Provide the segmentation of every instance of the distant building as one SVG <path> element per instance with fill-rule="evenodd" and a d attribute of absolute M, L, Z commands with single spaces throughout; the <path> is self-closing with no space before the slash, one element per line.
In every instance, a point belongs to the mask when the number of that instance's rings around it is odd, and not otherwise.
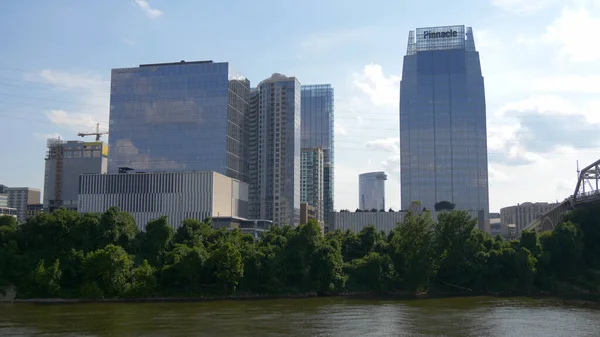
<path fill-rule="evenodd" d="M 11 216 L 15 218 L 17 218 L 17 210 L 16 208 L 2 207 L 0 205 L 0 216 Z"/>
<path fill-rule="evenodd" d="M 27 205 L 40 204 L 41 193 L 39 189 L 32 188 L 26 187 L 9 187 L 4 189 L 8 195 L 8 207 L 13 208 L 17 210 L 17 217 L 19 224 L 23 223 L 27 218 Z"/>
<path fill-rule="evenodd" d="M 324 222 L 318 218 L 318 210 L 310 205 L 305 203 L 301 203 L 300 212 L 300 224 L 307 224 L 309 220 L 315 220 L 321 229 L 321 230 L 324 234 Z"/>
<path fill-rule="evenodd" d="M 320 223 L 324 223 L 324 174 L 323 150 L 320 148 L 303 148 L 301 151 L 301 202 L 310 205 L 314 210 L 316 214 L 315 220 Z M 302 218 L 302 203 L 301 205 L 301 216 Z M 300 222 L 303 223 L 301 218 Z"/>
<path fill-rule="evenodd" d="M 367 173 L 359 174 L 359 208 L 363 210 L 370 210 L 374 209 L 379 210 L 385 210 L 385 182 L 387 179 L 387 175 L 383 172 L 371 172 Z"/>
<path fill-rule="evenodd" d="M 301 148 L 313 148 L 320 147 L 323 151 L 323 171 L 324 217 L 327 223 L 328 213 L 334 212 L 334 106 L 334 88 L 329 84 L 319 84 L 315 85 L 301 85 Z"/>
<path fill-rule="evenodd" d="M 503 229 L 503 227 L 501 223 L 501 218 L 499 213 L 490 213 L 489 224 L 489 230 L 488 232 L 493 236 L 499 235 L 503 236 L 508 234 L 507 232 L 507 228 L 505 225 Z"/>
<path fill-rule="evenodd" d="M 289 77 L 279 74 L 274 74 L 260 83 L 252 93 L 249 114 L 250 133 L 249 138 L 249 170 L 251 179 L 250 184 L 252 190 L 250 194 L 250 211 L 253 218 L 272 220 L 275 225 L 298 225 L 300 221 L 300 182 L 301 174 L 300 119 L 301 85 L 295 77 Z"/>
<path fill-rule="evenodd" d="M 179 227 L 182 221 L 188 218 L 203 220 L 209 216 L 218 227 L 239 227 L 240 223 L 248 221 L 248 184 L 215 172 L 181 172 L 177 173 L 143 173 L 80 175 L 78 212 L 82 213 L 93 212 L 98 213 L 106 211 L 110 206 L 117 206 L 122 210 L 132 214 L 139 228 L 144 230 L 147 223 L 164 215 L 169 217 L 169 222 L 175 229 Z"/>
<path fill-rule="evenodd" d="M 191 62 L 182 61 L 173 63 L 146 64 L 131 68 L 112 69 L 111 78 L 109 146 L 111 153 L 108 164 L 108 171 L 116 174 L 121 166 L 147 172 L 170 172 L 213 171 L 244 182 L 248 181 L 246 154 L 248 133 L 246 123 L 250 89 L 250 81 L 226 62 L 199 61 Z"/>
<path fill-rule="evenodd" d="M 102 142 L 65 141 L 58 139 L 48 139 L 47 144 L 47 151 L 45 161 L 45 174 L 43 204 L 45 209 L 50 212 L 61 207 L 76 210 L 77 208 L 79 174 L 98 174 L 107 173 L 108 159 L 108 146 Z"/>
<path fill-rule="evenodd" d="M 27 210 L 26 219 L 28 219 L 37 215 L 43 212 L 44 207 L 43 204 L 32 204 L 27 206 Z"/>
<path fill-rule="evenodd" d="M 514 224 L 515 226 L 516 233 L 518 233 L 533 221 L 549 211 L 558 205 L 558 203 L 550 203 L 544 202 L 536 203 L 526 202 L 515 206 L 504 207 L 500 210 L 501 224 L 504 227 L 510 224 Z"/>
<path fill-rule="evenodd" d="M 7 193 L 4 193 L 0 194 L 0 207 L 8 207 L 8 195 Z"/>
<path fill-rule="evenodd" d="M 382 231 L 389 232 L 396 227 L 397 224 L 402 222 L 406 213 L 405 211 L 399 212 L 374 212 L 369 211 L 365 212 L 336 212 L 332 213 L 332 221 L 328 229 L 330 231 L 339 230 L 343 231 L 350 230 L 354 232 L 360 232 L 365 227 L 369 225 L 374 225 L 378 231 Z"/>

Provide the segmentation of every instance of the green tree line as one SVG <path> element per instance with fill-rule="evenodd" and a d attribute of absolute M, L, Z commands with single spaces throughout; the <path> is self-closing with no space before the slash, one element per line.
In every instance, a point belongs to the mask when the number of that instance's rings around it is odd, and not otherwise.
<path fill-rule="evenodd" d="M 516 292 L 579 290 L 597 292 L 600 281 L 597 271 L 600 267 L 600 210 L 591 208 L 574 211 L 552 231 L 542 233 L 524 232 L 519 240 L 507 241 L 475 229 L 476 222 L 464 211 L 443 211 L 434 222 L 428 212 L 407 215 L 402 223 L 389 233 L 378 232 L 372 225 L 358 233 L 335 231 L 323 235 L 315 222 L 293 228 L 289 226 L 275 227 L 265 232 L 257 239 L 238 230 L 215 229 L 209 220 L 187 219 L 174 231 L 165 216 L 148 223 L 144 232 L 139 231 L 132 216 L 113 207 L 101 214 L 80 214 L 62 209 L 33 217 L 18 227 L 12 217 L 0 217 L 0 285 L 15 285 L 19 298 L 127 298 L 299 294 L 316 293 L 320 295 L 331 295 L 351 292 L 404 293 L 420 293 L 432 291 Z"/>

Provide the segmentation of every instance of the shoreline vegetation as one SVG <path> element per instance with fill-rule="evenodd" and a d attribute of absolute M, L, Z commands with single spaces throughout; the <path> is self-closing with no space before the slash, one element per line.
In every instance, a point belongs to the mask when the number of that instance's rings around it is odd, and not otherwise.
<path fill-rule="evenodd" d="M 592 205 L 572 212 L 552 231 L 541 233 L 523 232 L 519 240 L 506 241 L 499 237 L 493 238 L 475 228 L 476 221 L 463 211 L 445 211 L 434 222 L 428 212 L 410 214 L 390 233 L 379 232 L 371 225 L 358 233 L 334 231 L 323 235 L 315 221 L 293 228 L 289 226 L 275 227 L 262 234 L 259 240 L 238 230 L 214 229 L 210 220 L 186 219 L 175 231 L 165 216 L 149 222 L 144 232 L 139 231 L 131 215 L 113 207 L 101 214 L 81 214 L 63 209 L 34 216 L 18 227 L 13 217 L 0 217 L 0 300 L 18 303 L 146 302 L 186 302 L 321 297 L 407 299 L 483 296 L 508 297 L 550 297 L 600 302 L 600 206 Z"/>
<path fill-rule="evenodd" d="M 559 293 L 549 293 L 545 292 L 529 293 L 515 292 L 511 293 L 457 292 L 439 292 L 418 294 L 405 292 L 389 293 L 361 292 L 354 293 L 342 293 L 324 296 L 315 293 L 303 294 L 284 294 L 276 295 L 260 294 L 238 295 L 215 297 L 159 297 L 137 298 L 117 298 L 95 299 L 73 298 L 17 298 L 10 300 L 0 301 L 0 304 L 5 303 L 46 304 L 75 304 L 98 303 L 197 303 L 215 301 L 254 301 L 267 300 L 290 299 L 331 298 L 345 299 L 368 300 L 424 300 L 431 299 L 464 298 L 484 297 L 497 298 L 519 298 L 572 300 L 590 302 L 600 302 L 600 294 L 587 293 L 583 292 Z"/>

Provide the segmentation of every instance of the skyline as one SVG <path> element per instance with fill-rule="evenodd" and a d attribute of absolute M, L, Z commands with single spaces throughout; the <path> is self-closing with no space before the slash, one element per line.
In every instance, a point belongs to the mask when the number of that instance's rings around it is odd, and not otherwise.
<path fill-rule="evenodd" d="M 93 129 L 97 121 L 107 123 L 110 69 L 149 63 L 206 60 L 231 63 L 255 85 L 275 72 L 298 78 L 301 84 L 331 83 L 336 92 L 335 107 L 335 206 L 336 210 L 357 208 L 358 173 L 383 170 L 387 173 L 386 207 L 400 208 L 399 178 L 398 119 L 399 83 L 408 32 L 418 27 L 464 24 L 473 27 L 486 85 L 490 187 L 490 212 L 519 203 L 562 200 L 573 192 L 576 180 L 576 159 L 582 167 L 598 159 L 598 140 L 594 133 L 600 121 L 595 112 L 600 103 L 594 96 L 600 68 L 600 47 L 586 41 L 579 31 L 593 31 L 600 27 L 600 9 L 598 1 L 531 1 L 499 0 L 477 3 L 462 1 L 443 11 L 423 11 L 441 1 L 431 1 L 431 6 L 374 1 L 369 8 L 356 7 L 357 1 L 319 3 L 309 0 L 302 4 L 278 3 L 251 5 L 239 1 L 232 12 L 217 3 L 201 6 L 190 1 L 174 4 L 163 0 L 126 2 L 113 1 L 85 5 L 71 1 L 48 3 L 38 1 L 36 6 L 21 4 L 2 4 L 6 9 L 0 12 L 0 26 L 12 33 L 6 37 L 5 52 L 0 57 L 0 132 L 13 142 L 1 148 L 0 184 L 42 188 L 46 137 L 59 134 L 66 140 L 81 140 L 75 133 Z M 280 26 L 296 16 L 303 19 L 302 24 L 283 31 L 265 28 Z M 229 18 L 227 27 L 215 30 L 219 17 Z M 238 34 L 250 24 L 259 35 Z M 29 29 L 13 30 L 21 25 Z"/>

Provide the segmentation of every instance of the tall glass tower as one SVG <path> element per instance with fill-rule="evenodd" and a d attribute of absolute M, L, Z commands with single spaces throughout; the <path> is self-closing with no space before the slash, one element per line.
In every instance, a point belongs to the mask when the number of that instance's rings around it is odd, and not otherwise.
<path fill-rule="evenodd" d="M 109 140 L 110 151 L 108 166 L 109 173 L 116 173 L 120 167 L 128 167 L 137 170 L 152 172 L 161 171 L 179 172 L 196 171 L 214 171 L 248 183 L 247 144 L 247 112 L 250 95 L 250 82 L 230 66 L 227 62 L 217 63 L 210 61 L 182 62 L 141 65 L 136 68 L 112 69 L 111 84 Z"/>
<path fill-rule="evenodd" d="M 326 224 L 328 223 L 329 215 L 334 209 L 334 90 L 330 84 L 322 84 L 318 85 L 302 85 L 301 90 L 301 148 L 322 148 L 324 159 L 323 165 L 324 192 L 324 219 Z"/>
<path fill-rule="evenodd" d="M 455 209 L 467 210 L 479 219 L 481 225 L 489 216 L 488 175 L 486 125 L 486 109 L 483 77 L 481 71 L 479 54 L 475 48 L 472 28 L 463 26 L 419 28 L 409 33 L 407 53 L 404 57 L 400 96 L 401 193 L 402 209 L 408 209 L 413 201 L 420 201 L 423 207 L 433 210 L 439 201 L 448 201 L 455 204 Z"/>

